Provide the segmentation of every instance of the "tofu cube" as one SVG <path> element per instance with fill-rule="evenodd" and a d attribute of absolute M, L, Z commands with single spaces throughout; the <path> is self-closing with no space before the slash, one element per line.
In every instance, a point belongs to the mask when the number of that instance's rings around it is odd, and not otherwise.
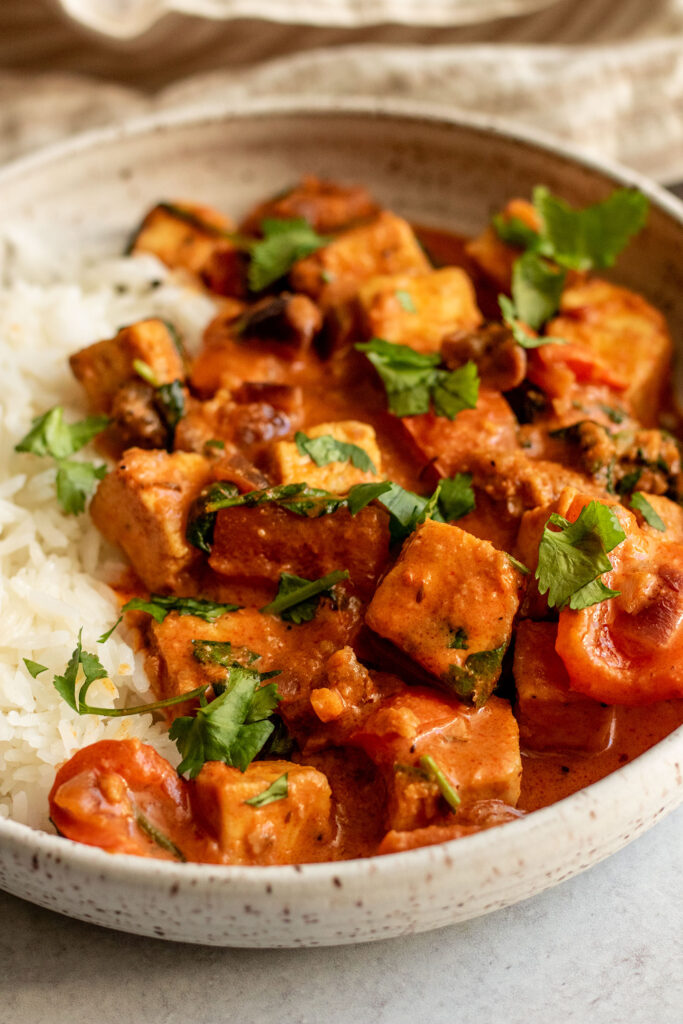
<path fill-rule="evenodd" d="M 204 765 L 193 786 L 192 801 L 194 812 L 217 841 L 224 863 L 259 865 L 301 863 L 325 859 L 333 833 L 332 798 L 329 784 L 324 774 L 315 768 L 284 761 L 253 761 L 244 773 L 223 763 L 209 762 Z M 287 795 L 259 807 L 246 802 L 257 797 L 283 775 L 287 775 Z"/>
<path fill-rule="evenodd" d="M 567 751 L 594 754 L 608 748 L 611 739 L 615 709 L 571 690 L 567 671 L 555 648 L 557 623 L 524 621 L 519 624 L 516 635 L 514 662 L 514 675 L 517 689 L 516 712 L 522 746 L 533 751 Z"/>
<path fill-rule="evenodd" d="M 481 801 L 500 800 L 514 807 L 520 795 L 521 767 L 518 727 L 508 702 L 492 696 L 484 707 L 475 709 L 443 694 L 422 687 L 412 686 L 395 695 L 384 699 L 348 741 L 353 745 L 361 747 L 381 770 L 387 787 L 387 827 L 400 830 L 424 827 L 449 815 L 436 780 L 420 759 L 430 756 L 461 800 L 456 811 L 460 814 Z"/>
<path fill-rule="evenodd" d="M 234 229 L 231 220 L 209 207 L 184 202 L 159 204 L 148 213 L 139 229 L 131 247 L 133 253 L 150 252 L 172 269 L 182 269 L 198 277 L 212 290 L 220 294 L 240 297 L 246 294 L 246 257 L 229 238 Z"/>
<path fill-rule="evenodd" d="M 311 255 L 295 263 L 290 273 L 290 279 L 295 290 L 311 296 L 325 309 L 346 302 L 355 296 L 362 283 L 378 275 L 411 274 L 425 273 L 430 270 L 429 263 L 409 224 L 391 212 L 385 211 L 368 223 L 342 233 L 329 244 Z"/>
<path fill-rule="evenodd" d="M 212 475 L 210 462 L 199 454 L 130 448 L 119 463 L 100 483 L 90 506 L 93 521 L 105 538 L 122 549 L 130 560 L 138 576 L 150 591 L 173 593 L 190 585 L 187 573 L 200 554 L 185 538 L 186 520 L 191 503 Z"/>
<path fill-rule="evenodd" d="M 276 582 L 283 571 L 313 580 L 339 569 L 349 570 L 349 584 L 365 599 L 369 597 L 388 560 L 389 552 L 388 514 L 381 508 L 366 507 L 353 518 L 346 509 L 314 518 L 301 516 L 272 504 L 224 509 L 217 513 L 212 552 L 208 561 L 215 571 L 228 579 Z"/>
<path fill-rule="evenodd" d="M 375 472 L 354 467 L 351 460 L 335 461 L 319 466 L 309 457 L 300 453 L 296 443 L 292 441 L 278 441 L 273 448 L 274 468 L 280 482 L 286 484 L 305 481 L 309 486 L 324 489 L 336 494 L 345 494 L 354 484 L 375 481 L 381 478 L 381 456 L 374 430 L 370 425 L 353 420 L 339 422 L 323 423 L 307 429 L 306 433 L 309 438 L 331 437 L 337 441 L 357 446 L 365 452 L 375 468 Z"/>
<path fill-rule="evenodd" d="M 472 283 L 465 271 L 457 267 L 446 267 L 423 274 L 406 274 L 373 277 L 360 287 L 358 297 L 364 331 L 368 337 L 379 337 L 391 342 L 408 346 L 422 353 L 439 352 L 444 338 L 456 330 L 476 328 L 482 321 Z"/>
<path fill-rule="evenodd" d="M 406 541 L 396 564 L 381 582 L 367 610 L 366 621 L 370 628 L 393 643 L 464 699 L 479 705 L 486 701 L 499 678 L 503 656 L 510 640 L 513 620 L 519 604 L 520 576 L 505 553 L 455 526 L 427 520 Z"/>
<path fill-rule="evenodd" d="M 378 211 L 377 205 L 363 186 L 346 186 L 307 175 L 292 190 L 268 200 L 251 210 L 241 225 L 240 231 L 248 233 L 259 233 L 264 218 L 290 219 L 303 218 L 318 232 L 322 234 L 338 231 L 352 223 L 375 215 Z"/>
<path fill-rule="evenodd" d="M 623 395 L 630 404 L 637 419 L 647 426 L 656 426 L 669 386 L 672 351 L 672 342 L 664 317 L 640 295 L 604 280 L 588 279 L 579 281 L 566 288 L 562 296 L 560 314 L 547 325 L 547 334 L 565 338 L 569 343 L 583 346 L 600 359 L 624 384 Z"/>
<path fill-rule="evenodd" d="M 123 384 L 139 376 L 133 365 L 134 361 L 139 360 L 147 364 L 161 385 L 185 377 L 185 371 L 181 355 L 166 324 L 161 319 L 149 319 L 121 328 L 115 337 L 95 343 L 77 352 L 70 357 L 70 365 L 75 376 L 85 389 L 91 409 L 96 412 L 108 414 L 111 410 L 113 400 L 116 393 Z"/>
<path fill-rule="evenodd" d="M 161 624 L 150 618 L 148 625 L 146 670 L 159 700 L 180 695 L 207 683 L 222 682 L 226 671 L 218 664 L 200 662 L 195 654 L 194 640 L 231 643 L 235 660 L 251 665 L 260 672 L 278 671 L 276 682 L 281 701 L 278 707 L 289 727 L 295 731 L 315 721 L 309 699 L 311 692 L 326 681 L 324 663 L 337 651 L 353 641 L 361 626 L 361 616 L 358 602 L 349 602 L 345 608 L 334 609 L 329 601 L 321 601 L 314 619 L 295 626 L 275 616 L 262 613 L 253 607 L 222 615 L 212 624 L 191 615 L 168 614 Z M 186 704 L 169 708 L 169 717 L 190 713 Z M 251 653 L 260 656 L 251 662 Z"/>

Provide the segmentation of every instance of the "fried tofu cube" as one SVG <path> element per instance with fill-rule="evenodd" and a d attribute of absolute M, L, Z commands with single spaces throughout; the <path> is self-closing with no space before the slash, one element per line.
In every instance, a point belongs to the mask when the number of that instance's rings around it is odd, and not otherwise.
<path fill-rule="evenodd" d="M 391 342 L 408 346 L 422 353 L 438 353 L 445 337 L 456 330 L 470 330 L 476 328 L 482 320 L 472 283 L 465 271 L 457 267 L 446 267 L 424 274 L 406 274 L 373 277 L 360 287 L 358 297 L 364 331 L 368 337 L 379 337 Z"/>
<path fill-rule="evenodd" d="M 578 281 L 565 289 L 561 299 L 560 314 L 547 325 L 547 334 L 564 338 L 570 343 L 585 347 L 625 383 L 624 396 L 631 406 L 637 419 L 647 426 L 656 426 L 669 384 L 672 353 L 672 342 L 664 317 L 640 295 L 604 280 L 589 279 Z"/>
<path fill-rule="evenodd" d="M 332 437 L 335 441 L 354 445 L 365 452 L 374 466 L 374 470 L 356 467 L 350 458 L 345 461 L 332 461 L 320 466 L 308 456 L 301 453 L 295 441 L 280 441 L 275 444 L 273 450 L 274 469 L 280 482 L 286 484 L 304 481 L 310 486 L 327 490 L 337 494 L 343 494 L 356 484 L 378 480 L 381 476 L 381 456 L 374 430 L 370 425 L 354 420 L 318 424 L 307 430 L 307 436 L 311 438 Z"/>
<path fill-rule="evenodd" d="M 73 354 L 69 359 L 72 371 L 85 390 L 92 410 L 99 413 L 110 413 L 114 396 L 123 384 L 139 377 L 133 363 L 138 360 L 147 364 L 160 384 L 166 384 L 185 377 L 185 371 L 182 357 L 166 324 L 161 319 L 149 319 L 121 328 L 115 337 L 95 343 Z"/>
<path fill-rule="evenodd" d="M 333 608 L 330 601 L 322 600 L 313 620 L 296 625 L 253 608 L 245 608 L 223 615 L 211 624 L 192 615 L 168 614 L 160 624 L 151 618 L 148 624 L 146 670 L 159 699 L 178 696 L 205 684 L 224 681 L 225 671 L 222 665 L 199 659 L 201 642 L 230 644 L 235 660 L 250 665 L 262 673 L 278 671 L 276 682 L 281 700 L 279 710 L 290 728 L 296 729 L 314 721 L 310 700 L 310 693 L 325 681 L 325 663 L 336 651 L 353 642 L 361 626 L 360 602 L 350 601 L 342 608 Z M 189 713 L 186 704 L 169 708 L 169 717 Z"/>
<path fill-rule="evenodd" d="M 380 702 L 347 742 L 361 747 L 381 770 L 387 787 L 387 827 L 399 830 L 424 827 L 449 814 L 448 806 L 443 803 L 443 794 L 425 758 L 429 758 L 441 771 L 459 799 L 458 814 L 483 801 L 498 800 L 514 806 L 520 797 L 521 765 L 518 727 L 508 702 L 493 696 L 483 708 L 475 709 L 445 695 L 423 687 L 410 686 Z"/>
<path fill-rule="evenodd" d="M 185 533 L 188 510 L 193 500 L 212 475 L 211 462 L 198 454 L 133 448 L 127 451 L 119 463 L 100 483 L 92 501 L 90 509 L 94 523 L 107 540 L 119 546 L 129 558 L 138 576 L 150 591 L 172 593 L 188 585 L 187 573 L 200 554 L 186 541 Z"/>
<path fill-rule="evenodd" d="M 467 253 L 498 288 L 506 292 L 510 291 L 513 264 L 520 255 L 520 249 L 503 241 L 493 226 L 489 225 L 480 235 L 469 242 L 466 247 Z M 513 199 L 507 203 L 502 212 L 503 220 L 518 219 L 533 231 L 540 230 L 540 219 L 532 204 L 523 199 Z"/>
<path fill-rule="evenodd" d="M 353 518 L 346 509 L 314 518 L 298 515 L 273 504 L 223 509 L 217 513 L 212 552 L 208 561 L 212 568 L 226 578 L 240 580 L 277 581 L 281 573 L 286 572 L 313 580 L 339 569 L 348 569 L 350 584 L 361 597 L 368 598 L 388 561 L 389 549 L 388 515 L 384 510 L 367 506 Z"/>
<path fill-rule="evenodd" d="M 381 582 L 366 613 L 366 621 L 370 628 L 393 643 L 464 699 L 480 705 L 487 700 L 499 677 L 502 659 L 511 637 L 512 622 L 519 604 L 520 577 L 505 553 L 455 526 L 427 520 L 406 541 L 396 564 Z"/>
<path fill-rule="evenodd" d="M 354 222 L 374 216 L 378 211 L 378 206 L 363 186 L 346 186 L 307 175 L 292 189 L 256 206 L 247 216 L 239 229 L 247 234 L 260 232 L 262 221 L 267 218 L 288 219 L 303 218 L 318 232 L 324 234 L 341 230 Z"/>
<path fill-rule="evenodd" d="M 430 270 L 429 263 L 409 224 L 391 212 L 384 211 L 370 222 L 342 233 L 331 242 L 310 256 L 296 262 L 289 275 L 294 289 L 315 299 L 323 309 L 346 302 L 355 296 L 360 286 L 369 279 L 378 275 L 415 274 L 425 273 Z"/>
<path fill-rule="evenodd" d="M 324 859 L 333 834 L 333 824 L 331 790 L 325 775 L 313 767 L 279 761 L 253 761 L 244 773 L 223 763 L 206 762 L 193 785 L 192 800 L 194 812 L 217 842 L 224 862 L 230 864 L 284 864 L 308 862 Z M 282 776 L 286 776 L 286 795 L 258 806 L 246 802 L 259 797 Z"/>
<path fill-rule="evenodd" d="M 614 708 L 570 690 L 569 678 L 563 662 L 554 649 L 558 626 L 554 623 L 523 620 L 517 628 L 513 671 L 517 689 L 516 712 L 523 747 L 536 751 L 576 751 L 593 754 L 606 749 L 610 743 L 614 718 Z"/>
<path fill-rule="evenodd" d="M 519 450 L 517 437 L 518 423 L 509 405 L 499 392 L 481 389 L 478 398 L 476 408 L 463 410 L 452 420 L 431 412 L 403 418 L 402 422 L 424 462 L 432 464 L 439 476 L 450 477 L 459 471 L 475 451 L 492 451 L 497 454 Z"/>
<path fill-rule="evenodd" d="M 246 257 L 229 238 L 235 227 L 230 220 L 210 207 L 184 202 L 158 204 L 145 217 L 131 245 L 132 253 L 150 252 L 172 269 L 182 269 L 198 277 L 212 290 L 220 294 L 241 297 L 246 293 Z"/>

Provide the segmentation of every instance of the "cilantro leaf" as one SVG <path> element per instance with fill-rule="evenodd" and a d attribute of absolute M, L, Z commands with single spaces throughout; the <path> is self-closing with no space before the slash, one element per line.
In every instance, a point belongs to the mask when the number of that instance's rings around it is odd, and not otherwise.
<path fill-rule="evenodd" d="M 360 511 L 374 500 L 378 499 L 381 495 L 386 493 L 391 489 L 392 485 L 388 480 L 376 483 L 365 483 L 354 485 L 349 491 L 347 497 L 348 508 L 351 516 L 355 516 Z"/>
<path fill-rule="evenodd" d="M 497 648 L 475 652 L 468 656 L 463 665 L 450 665 L 444 681 L 462 700 L 469 701 L 479 708 L 484 704 L 493 691 L 500 674 L 503 657 L 508 644 L 503 644 Z"/>
<path fill-rule="evenodd" d="M 655 529 L 661 532 L 666 532 L 666 525 L 662 519 L 650 503 L 641 492 L 633 492 L 630 498 L 631 507 L 640 513 L 648 524 Z"/>
<path fill-rule="evenodd" d="M 97 466 L 92 463 L 65 459 L 57 462 L 56 491 L 59 502 L 66 513 L 77 515 L 84 511 L 86 498 L 91 494 L 95 486 L 96 481 L 101 479 L 107 474 L 107 468 L 104 464 Z"/>
<path fill-rule="evenodd" d="M 337 570 L 315 581 L 308 580 L 286 572 L 281 573 L 277 595 L 274 600 L 261 609 L 262 613 L 279 615 L 283 620 L 298 624 L 312 620 L 316 613 L 320 598 L 324 594 L 328 594 L 332 586 L 350 576 L 347 570 Z"/>
<path fill-rule="evenodd" d="M 395 295 L 400 305 L 404 311 L 411 313 L 416 313 L 417 311 L 412 295 L 407 289 L 396 289 Z"/>
<path fill-rule="evenodd" d="M 248 272 L 248 284 L 252 293 L 261 291 L 288 273 L 295 261 L 310 255 L 328 243 L 330 239 L 318 234 L 304 218 L 283 219 L 267 218 L 261 224 L 263 239 L 250 244 L 250 262 Z"/>
<path fill-rule="evenodd" d="M 192 639 L 193 657 L 202 664 L 215 664 L 228 668 L 242 659 L 250 664 L 261 658 L 261 655 L 243 646 L 233 646 L 231 642 L 200 639 Z"/>
<path fill-rule="evenodd" d="M 509 297 L 502 294 L 498 296 L 498 300 L 504 322 L 511 332 L 516 343 L 525 349 L 531 349 L 550 344 L 566 344 L 565 339 L 549 336 L 533 336 L 526 330 L 517 317 L 517 311 L 513 302 Z"/>
<path fill-rule="evenodd" d="M 512 566 L 518 571 L 524 575 L 530 575 L 530 571 L 528 567 L 518 560 L 513 556 L 506 551 L 505 553 Z"/>
<path fill-rule="evenodd" d="M 440 355 L 419 353 L 408 346 L 389 342 L 379 338 L 373 338 L 369 342 L 356 344 L 354 348 L 364 353 L 378 373 L 385 387 L 390 411 L 399 416 L 418 415 L 429 411 L 432 398 L 436 414 L 454 419 L 457 413 L 467 408 L 475 408 L 478 396 L 479 380 L 476 364 L 471 361 L 453 371 L 437 369 L 440 359 Z"/>
<path fill-rule="evenodd" d="M 512 277 L 512 296 L 517 318 L 534 330 L 539 329 L 558 309 L 566 277 L 566 271 L 553 269 L 544 259 L 534 252 L 528 251 L 514 262 Z"/>
<path fill-rule="evenodd" d="M 206 761 L 220 761 L 244 771 L 274 731 L 274 725 L 268 718 L 278 697 L 273 683 L 269 698 L 254 708 L 255 698 L 262 680 L 258 673 L 250 669 L 235 665 L 230 668 L 227 688 L 222 694 L 205 707 L 198 708 L 194 717 L 175 718 L 168 734 L 175 742 L 183 759 L 178 768 L 179 774 L 187 773 L 193 779 Z"/>
<path fill-rule="evenodd" d="M 455 477 L 441 479 L 438 491 L 438 503 L 439 509 L 446 522 L 452 522 L 463 517 L 474 510 L 476 505 L 474 492 L 472 488 L 472 475 L 465 473 L 458 473 Z"/>
<path fill-rule="evenodd" d="M 568 603 L 571 610 L 579 610 L 618 594 L 602 585 L 592 586 L 603 573 L 611 571 L 612 565 L 607 554 L 625 539 L 625 534 L 612 508 L 594 500 L 584 507 L 574 524 L 554 512 L 549 518 L 539 546 L 539 560 L 536 575 L 541 595 L 547 593 L 549 607 L 564 608 Z M 554 531 L 551 526 L 560 527 Z"/>
<path fill-rule="evenodd" d="M 288 773 L 284 773 L 259 794 L 243 802 L 253 807 L 258 808 L 262 807 L 279 800 L 287 798 L 288 794 Z"/>
<path fill-rule="evenodd" d="M 497 213 L 492 219 L 492 224 L 499 238 L 508 244 L 524 249 L 534 249 L 540 244 L 541 238 L 538 232 L 518 217 L 507 217 Z"/>
<path fill-rule="evenodd" d="M 162 849 L 170 853 L 178 860 L 182 862 L 186 862 L 186 857 L 171 839 L 155 825 L 148 818 L 137 806 L 133 805 L 135 821 L 140 830 L 144 833 L 157 845 Z"/>
<path fill-rule="evenodd" d="M 340 441 L 329 434 L 323 435 L 313 438 L 307 436 L 303 431 L 297 431 L 294 438 L 298 450 L 300 454 L 311 459 L 319 468 L 333 462 L 351 462 L 352 466 L 364 472 L 377 473 L 376 468 L 365 450 L 352 443 Z"/>
<path fill-rule="evenodd" d="M 379 375 L 385 387 L 390 411 L 399 416 L 417 415 L 429 411 L 431 393 L 436 380 L 435 369 L 440 360 L 439 354 L 424 354 L 416 351 L 408 346 L 392 343 L 380 338 L 373 338 L 369 342 L 356 344 L 354 348 L 364 353 Z"/>
<path fill-rule="evenodd" d="M 166 616 L 172 611 L 182 615 L 192 615 L 210 623 L 215 621 L 222 615 L 239 610 L 240 606 L 232 604 L 222 604 L 205 599 L 186 597 L 180 597 L 151 594 L 149 598 L 134 597 L 122 606 L 119 617 L 113 626 L 98 638 L 98 643 L 105 643 L 123 619 L 124 613 L 128 611 L 140 611 L 147 612 L 159 623 L 163 622 Z"/>
<path fill-rule="evenodd" d="M 35 679 L 39 675 L 48 670 L 47 667 L 28 658 L 24 658 L 23 661 L 30 675 Z"/>
<path fill-rule="evenodd" d="M 469 640 L 467 631 L 464 628 L 460 627 L 451 631 L 453 634 L 448 644 L 448 649 L 457 649 L 468 650 Z"/>
<path fill-rule="evenodd" d="M 40 456 L 50 456 L 55 460 L 57 468 L 56 487 L 58 500 L 67 514 L 79 514 L 84 510 L 85 500 L 91 493 L 97 480 L 102 479 L 108 470 L 104 464 L 97 466 L 90 462 L 73 461 L 70 457 L 105 429 L 110 422 L 108 417 L 92 416 L 73 424 L 65 424 L 62 406 L 57 406 L 33 420 L 31 430 L 15 447 L 15 451 L 31 453 Z"/>
<path fill-rule="evenodd" d="M 533 195 L 534 205 L 543 222 L 542 233 L 545 253 L 562 266 L 581 271 L 611 267 L 632 236 L 639 232 L 646 222 L 649 204 L 646 196 L 634 189 L 617 189 L 605 200 L 581 210 L 574 210 L 564 200 L 552 195 L 546 187 L 537 185 Z"/>
<path fill-rule="evenodd" d="M 457 791 L 452 785 L 446 777 L 444 773 L 432 756 L 428 755 L 422 755 L 419 760 L 420 766 L 437 785 L 442 796 L 446 801 L 454 812 L 456 811 L 461 802 Z"/>

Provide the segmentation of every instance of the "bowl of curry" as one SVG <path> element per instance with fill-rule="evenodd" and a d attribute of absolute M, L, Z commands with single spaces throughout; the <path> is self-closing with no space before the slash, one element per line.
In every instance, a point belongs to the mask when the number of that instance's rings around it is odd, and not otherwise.
<path fill-rule="evenodd" d="M 683 709 L 683 482 L 671 369 L 681 317 L 680 206 L 646 181 L 525 135 L 421 110 L 257 105 L 200 117 L 173 115 L 84 139 L 4 170 L 2 206 L 34 222 L 48 219 L 90 242 L 127 237 L 130 259 L 151 254 L 188 287 L 209 294 L 216 307 L 192 353 L 160 317 L 142 317 L 71 352 L 69 362 L 82 397 L 82 418 L 67 429 L 95 445 L 105 467 L 56 491 L 66 514 L 82 510 L 129 566 L 114 584 L 121 615 L 94 648 L 77 636 L 65 670 L 46 681 L 78 716 L 151 714 L 167 726 L 175 758 L 139 738 L 96 739 L 58 765 L 48 800 L 53 836 L 0 819 L 0 882 L 7 890 L 74 916 L 127 930 L 193 942 L 264 946 L 348 942 L 430 928 L 474 916 L 533 894 L 608 855 L 679 802 Z M 134 638 L 154 700 L 100 708 L 91 687 L 109 676 L 106 642 L 116 629 Z M 63 411 L 53 406 L 35 420 L 16 448 L 27 458 L 51 456 Z"/>

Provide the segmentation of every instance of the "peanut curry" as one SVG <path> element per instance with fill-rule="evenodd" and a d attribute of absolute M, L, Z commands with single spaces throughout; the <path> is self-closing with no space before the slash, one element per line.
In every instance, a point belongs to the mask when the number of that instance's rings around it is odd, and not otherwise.
<path fill-rule="evenodd" d="M 92 437 L 114 468 L 61 459 L 56 486 L 65 512 L 80 513 L 94 488 L 89 512 L 102 535 L 125 553 L 132 569 L 120 588 L 123 624 L 144 650 L 154 704 L 110 710 L 88 704 L 88 690 L 108 669 L 80 641 L 56 688 L 78 714 L 165 714 L 181 759 L 177 769 L 140 740 L 105 740 L 84 748 L 59 768 L 50 796 L 50 818 L 63 836 L 114 852 L 210 863 L 259 865 L 323 861 L 390 853 L 467 836 L 546 805 L 609 773 L 683 722 L 683 479 L 668 390 L 673 346 L 663 317 L 644 297 L 599 276 L 646 221 L 646 199 L 626 188 L 581 211 L 539 186 L 530 200 L 513 199 L 473 241 L 413 225 L 375 202 L 365 189 L 310 179 L 254 208 L 239 226 L 209 207 L 183 202 L 159 204 L 149 212 L 131 242 L 130 253 L 150 253 L 215 297 L 218 311 L 192 359 L 171 325 L 155 318 L 134 323 L 72 355 L 71 366 L 90 407 L 88 419 L 67 428 L 59 406 L 38 419 L 18 449 L 45 455 L 66 430 L 74 452 Z"/>

